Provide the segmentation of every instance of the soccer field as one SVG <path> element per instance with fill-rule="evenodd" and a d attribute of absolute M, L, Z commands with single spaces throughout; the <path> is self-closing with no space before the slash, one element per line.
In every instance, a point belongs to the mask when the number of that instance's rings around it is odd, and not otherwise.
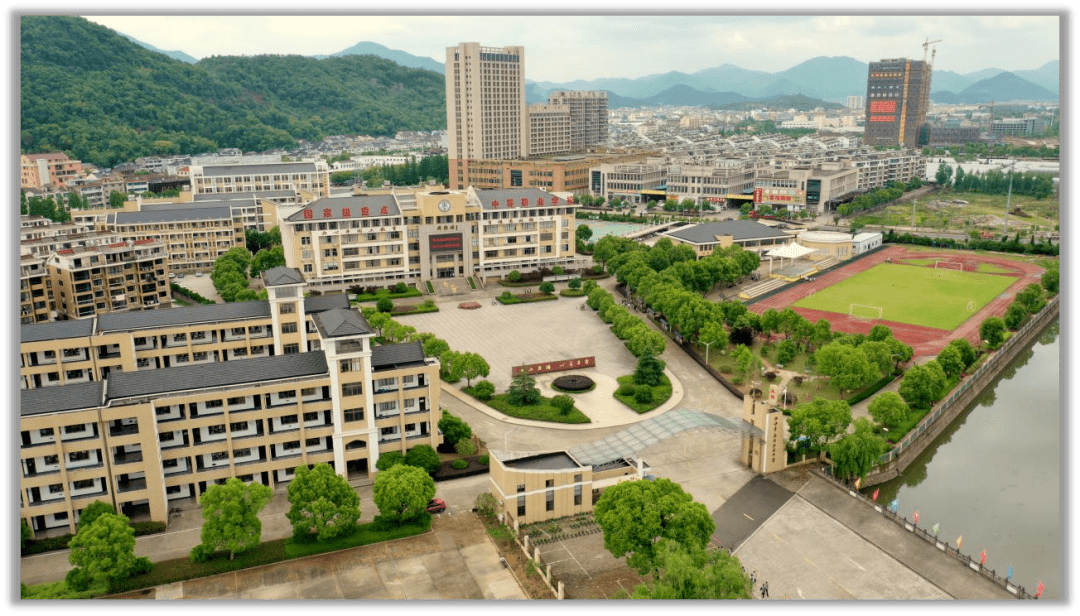
<path fill-rule="evenodd" d="M 819 291 L 811 297 L 796 301 L 793 306 L 847 314 L 851 304 L 880 307 L 882 311 L 880 319 L 946 330 L 953 330 L 1015 282 L 1018 278 L 963 271 L 883 263 Z M 877 310 L 855 306 L 855 316 L 877 318 Z"/>

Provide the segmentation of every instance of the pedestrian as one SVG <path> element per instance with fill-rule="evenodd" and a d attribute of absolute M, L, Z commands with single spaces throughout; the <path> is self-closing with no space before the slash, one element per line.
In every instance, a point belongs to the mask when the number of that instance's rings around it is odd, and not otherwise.
<path fill-rule="evenodd" d="M 752 585 L 756 583 L 756 570 L 752 570 L 751 576 L 750 577 Z"/>
<path fill-rule="evenodd" d="M 769 582 L 765 581 L 762 586 L 762 594 L 763 598 L 767 598 L 769 593 L 768 583 Z"/>

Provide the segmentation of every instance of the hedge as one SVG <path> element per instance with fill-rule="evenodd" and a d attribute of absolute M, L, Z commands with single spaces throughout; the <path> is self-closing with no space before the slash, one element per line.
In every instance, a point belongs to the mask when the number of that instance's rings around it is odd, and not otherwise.
<path fill-rule="evenodd" d="M 196 292 L 181 286 L 173 281 L 170 285 L 172 291 L 177 294 L 185 296 L 202 304 L 208 305 L 215 304 L 215 302 L 202 296 Z"/>

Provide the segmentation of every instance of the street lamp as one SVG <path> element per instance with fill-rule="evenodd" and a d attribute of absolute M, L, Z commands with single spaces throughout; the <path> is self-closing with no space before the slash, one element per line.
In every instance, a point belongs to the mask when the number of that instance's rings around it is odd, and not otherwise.
<path fill-rule="evenodd" d="M 709 361 L 708 358 L 710 345 L 716 342 L 717 341 L 709 341 L 711 342 L 704 343 L 706 347 L 706 364 L 709 365 Z"/>

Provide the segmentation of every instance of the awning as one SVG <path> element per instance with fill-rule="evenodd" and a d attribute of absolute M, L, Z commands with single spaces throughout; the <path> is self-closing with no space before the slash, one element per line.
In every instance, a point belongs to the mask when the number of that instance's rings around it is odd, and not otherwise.
<path fill-rule="evenodd" d="M 793 242 L 782 247 L 773 249 L 767 252 L 766 256 L 785 258 L 792 259 L 800 258 L 808 254 L 815 252 L 815 249 L 808 248 Z"/>

